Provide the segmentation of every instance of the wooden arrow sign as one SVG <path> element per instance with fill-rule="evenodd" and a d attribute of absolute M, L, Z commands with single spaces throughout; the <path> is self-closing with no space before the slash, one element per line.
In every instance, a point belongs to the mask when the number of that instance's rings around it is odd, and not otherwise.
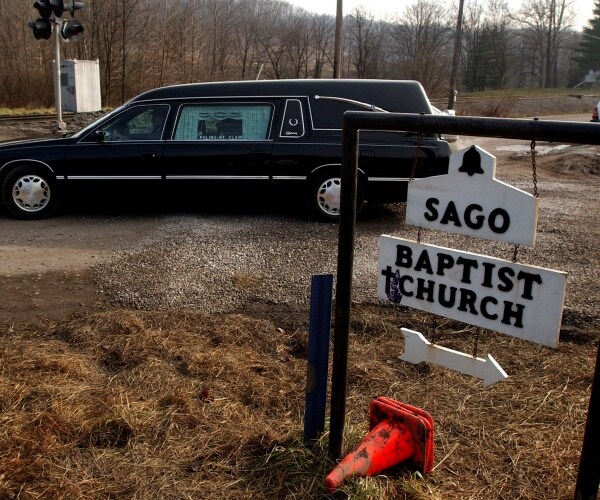
<path fill-rule="evenodd" d="M 422 362 L 427 362 L 482 379 L 484 387 L 506 379 L 508 376 L 505 372 L 489 353 L 487 359 L 479 358 L 457 351 L 440 346 L 434 345 L 425 338 L 421 333 L 404 328 L 400 330 L 404 334 L 405 340 L 405 347 L 404 354 L 399 358 L 405 361 L 415 364 Z"/>

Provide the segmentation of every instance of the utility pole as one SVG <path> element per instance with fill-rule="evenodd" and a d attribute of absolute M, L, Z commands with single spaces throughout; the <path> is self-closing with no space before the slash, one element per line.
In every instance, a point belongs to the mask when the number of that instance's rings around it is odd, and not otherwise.
<path fill-rule="evenodd" d="M 447 110 L 453 110 L 457 95 L 456 84 L 459 60 L 461 44 L 462 25 L 464 0 L 459 0 L 459 9 L 456 29 L 454 50 L 449 98 Z"/>
<path fill-rule="evenodd" d="M 337 0 L 336 20 L 335 33 L 334 63 L 334 72 L 333 77 L 337 79 L 341 77 L 342 51 L 343 13 L 343 0 Z"/>

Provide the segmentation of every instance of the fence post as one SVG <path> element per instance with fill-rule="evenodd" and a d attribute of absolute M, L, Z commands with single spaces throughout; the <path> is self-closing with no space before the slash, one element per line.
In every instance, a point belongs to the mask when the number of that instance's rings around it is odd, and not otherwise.
<path fill-rule="evenodd" d="M 329 351 L 331 320 L 333 274 L 328 274 L 312 275 L 311 288 L 311 298 L 309 332 L 307 381 L 306 386 L 304 437 L 305 443 L 316 439 L 324 432 L 326 403 L 327 382 Z"/>

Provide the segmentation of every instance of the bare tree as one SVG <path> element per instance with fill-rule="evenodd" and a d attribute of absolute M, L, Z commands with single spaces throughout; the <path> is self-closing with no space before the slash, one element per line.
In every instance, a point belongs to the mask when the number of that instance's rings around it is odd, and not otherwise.
<path fill-rule="evenodd" d="M 509 14 L 505 0 L 490 0 L 486 6 L 473 2 L 467 5 L 465 16 L 463 32 L 463 57 L 462 62 L 463 80 L 468 90 L 483 90 L 488 87 L 497 88 L 505 87 L 508 80 L 508 61 L 511 56 L 512 49 L 509 45 Z"/>
<path fill-rule="evenodd" d="M 398 51 L 395 63 L 397 70 L 397 77 L 413 79 L 420 81 L 429 93 L 439 92 L 448 86 L 448 68 L 451 63 L 450 59 L 452 43 L 452 34 L 447 9 L 441 4 L 428 0 L 419 0 L 414 4 L 407 7 L 403 15 L 391 29 L 391 33 Z"/>
<path fill-rule="evenodd" d="M 282 40 L 286 56 L 289 66 L 289 72 L 285 75 L 292 78 L 307 78 L 309 75 L 309 61 L 313 53 L 313 48 L 311 42 L 311 26 L 308 14 L 304 12 L 302 13 L 292 13 L 286 20 L 286 25 L 285 34 Z"/>
<path fill-rule="evenodd" d="M 325 15 L 313 16 L 311 30 L 314 47 L 315 62 L 312 76 L 315 78 L 321 78 L 326 64 L 330 65 L 333 72 L 333 60 L 335 27 L 335 21 L 333 17 Z"/>
<path fill-rule="evenodd" d="M 374 78 L 378 76 L 379 62 L 382 45 L 382 24 L 376 22 L 372 14 L 368 12 L 361 6 L 355 8 L 353 12 L 349 17 L 350 22 L 346 24 L 348 32 L 347 35 L 352 42 L 351 49 L 351 59 L 355 72 L 357 78 Z"/>
<path fill-rule="evenodd" d="M 286 74 L 287 65 L 285 57 L 285 22 L 292 8 L 289 4 L 270 0 L 264 0 L 261 3 L 261 10 L 259 28 L 260 35 L 259 40 L 261 52 L 261 58 L 264 62 L 265 66 L 265 76 L 275 79 L 285 78 Z"/>
<path fill-rule="evenodd" d="M 141 0 L 108 0 L 102 4 L 96 3 L 90 3 L 86 23 L 86 37 L 91 37 L 91 48 L 97 55 L 101 62 L 101 76 L 104 83 L 103 88 L 103 101 L 109 105 L 123 102 L 128 94 L 127 81 L 127 75 L 131 68 L 129 56 L 135 47 L 135 43 L 142 29 L 137 30 L 137 20 L 145 17 L 136 9 L 142 4 Z"/>
<path fill-rule="evenodd" d="M 558 61 L 559 53 L 566 35 L 574 23 L 574 16 L 572 8 L 573 0 L 525 0 L 518 14 L 513 17 L 524 29 L 524 35 L 533 51 L 539 53 L 539 57 L 534 57 L 530 59 L 533 64 L 533 70 L 537 76 L 538 86 L 543 88 L 557 85 Z"/>
<path fill-rule="evenodd" d="M 26 26 L 27 20 L 35 20 L 38 14 L 29 2 L 16 2 L 8 0 L 0 0 L 0 19 L 2 19 L 2 30 L 0 30 L 0 53 L 3 62 L 0 71 L 0 105 L 27 107 L 33 105 L 50 107 L 53 103 L 52 68 L 53 52 L 53 44 L 46 40 L 35 40 L 30 29 Z"/>
<path fill-rule="evenodd" d="M 236 78 L 244 80 L 256 78 L 260 72 L 259 45 L 259 21 L 258 16 L 259 8 L 257 0 L 250 0 L 240 3 L 233 27 L 233 60 L 235 63 L 235 72 Z"/>

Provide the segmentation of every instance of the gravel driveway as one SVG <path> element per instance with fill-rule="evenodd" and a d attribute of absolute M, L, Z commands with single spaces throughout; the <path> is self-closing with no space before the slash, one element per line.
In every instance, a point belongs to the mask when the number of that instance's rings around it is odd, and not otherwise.
<path fill-rule="evenodd" d="M 308 221 L 296 217 L 260 216 L 224 216 L 188 214 L 162 218 L 155 230 L 96 266 L 97 279 L 102 291 L 120 304 L 145 309 L 191 308 L 205 312 L 229 312 L 253 301 L 306 305 L 309 299 L 311 275 L 317 273 L 336 273 L 338 226 Z M 540 212 L 537 241 L 534 248 L 519 247 L 518 262 L 569 272 L 566 306 L 580 317 L 600 319 L 597 278 L 600 205 L 597 195 L 600 184 L 598 176 L 581 172 L 563 175 L 557 179 L 549 179 L 545 167 L 540 167 Z M 376 302 L 376 275 L 379 235 L 388 234 L 416 240 L 417 228 L 404 224 L 404 205 L 369 207 L 361 216 L 356 231 L 354 301 Z M 513 245 L 424 230 L 420 241 L 511 260 L 514 250 Z M 512 184 L 524 190 L 532 191 L 531 179 L 512 175 Z M 510 160 L 527 168 L 527 161 Z"/>
<path fill-rule="evenodd" d="M 251 302 L 306 305 L 309 300 L 311 275 L 317 273 L 336 273 L 338 226 L 309 221 L 302 215 L 248 214 L 242 211 L 225 215 L 199 211 L 182 214 L 144 215 L 64 214 L 44 221 L 24 222 L 11 220 L 4 212 L 0 212 L 0 276 L 40 275 L 45 272 L 66 271 L 78 273 L 91 269 L 96 291 L 110 302 L 142 309 L 188 308 L 208 312 L 231 311 Z M 519 249 L 519 262 L 568 272 L 567 313 L 582 319 L 597 321 L 600 316 L 597 279 L 600 203 L 598 199 L 600 157 L 598 148 L 577 146 L 544 150 L 541 143 L 538 161 L 540 204 L 537 244 L 534 249 Z M 416 240 L 417 229 L 404 224 L 404 205 L 369 206 L 361 214 L 356 233 L 354 296 L 355 301 L 376 301 L 376 272 L 379 236 L 386 233 Z M 522 147 L 504 149 L 498 139 L 483 139 L 477 143 L 498 157 L 497 177 L 532 193 L 531 163 Z M 421 241 L 511 260 L 513 246 L 430 231 L 423 233 Z M 460 149 L 474 141 L 468 140 L 454 145 Z"/>

